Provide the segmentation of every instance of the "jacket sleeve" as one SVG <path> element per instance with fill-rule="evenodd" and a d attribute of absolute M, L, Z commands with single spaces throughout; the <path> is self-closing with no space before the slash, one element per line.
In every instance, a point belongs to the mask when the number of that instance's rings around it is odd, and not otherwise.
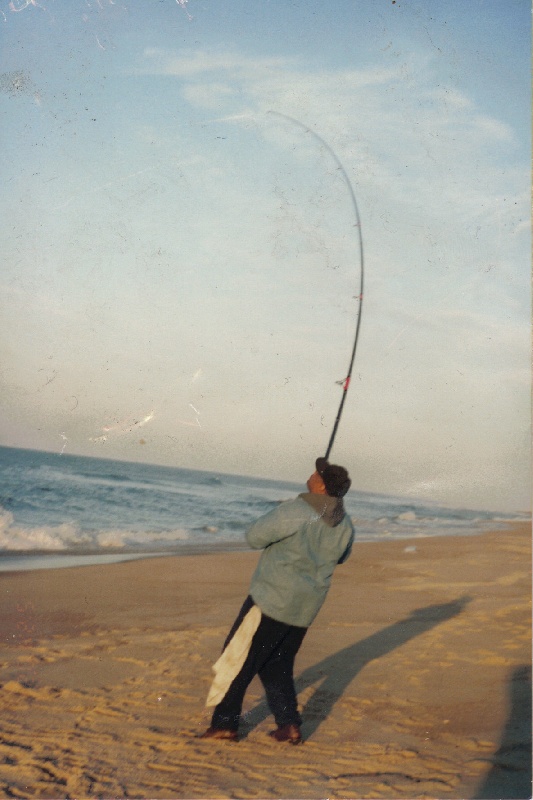
<path fill-rule="evenodd" d="M 301 525 L 307 518 L 304 514 L 300 515 L 291 512 L 294 501 L 287 501 L 281 503 L 274 509 L 260 518 L 247 530 L 245 535 L 248 543 L 253 549 L 263 549 L 276 542 L 289 537 L 297 532 Z"/>
<path fill-rule="evenodd" d="M 351 535 L 347 546 L 340 558 L 337 564 L 342 564 L 348 559 L 351 554 L 352 548 L 354 542 L 355 532 L 352 524 Z"/>

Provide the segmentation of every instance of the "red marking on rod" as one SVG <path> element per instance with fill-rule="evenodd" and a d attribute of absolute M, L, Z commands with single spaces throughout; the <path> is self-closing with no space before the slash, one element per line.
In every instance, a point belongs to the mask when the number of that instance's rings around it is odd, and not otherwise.
<path fill-rule="evenodd" d="M 348 389 L 350 382 L 351 379 L 349 375 L 345 380 L 344 383 L 343 387 L 343 391 L 346 392 Z"/>

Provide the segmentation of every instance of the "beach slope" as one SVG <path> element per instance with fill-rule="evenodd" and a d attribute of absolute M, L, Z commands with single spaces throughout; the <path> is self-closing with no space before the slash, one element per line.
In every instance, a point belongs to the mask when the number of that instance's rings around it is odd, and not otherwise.
<path fill-rule="evenodd" d="M 0 656 L 2 704 L 0 731 L 0 796 L 55 798 L 112 797 L 171 798 L 531 798 L 531 534 L 529 524 L 470 537 L 438 537 L 386 543 L 356 543 L 351 560 L 337 569 L 330 594 L 297 657 L 296 672 L 305 743 L 298 747 L 273 742 L 267 734 L 273 727 L 259 681 L 249 687 L 238 744 L 197 739 L 210 720 L 204 704 L 211 677 L 211 667 L 245 595 L 258 555 L 248 552 L 158 558 L 112 565 L 1 574 Z"/>

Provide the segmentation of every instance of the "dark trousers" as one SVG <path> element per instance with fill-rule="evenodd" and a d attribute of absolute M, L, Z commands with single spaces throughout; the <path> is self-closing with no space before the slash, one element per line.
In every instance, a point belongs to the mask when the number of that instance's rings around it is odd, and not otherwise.
<path fill-rule="evenodd" d="M 212 727 L 237 731 L 245 693 L 255 674 L 259 676 L 265 690 L 267 702 L 278 726 L 289 724 L 301 725 L 301 720 L 297 707 L 297 700 L 293 676 L 294 660 L 308 628 L 293 626 L 280 622 L 262 614 L 259 626 L 253 637 L 249 653 L 242 668 L 231 684 L 224 698 L 215 708 L 211 723 Z M 225 643 L 224 648 L 228 645 L 243 619 L 254 603 L 252 598 L 248 596 L 235 622 Z"/>

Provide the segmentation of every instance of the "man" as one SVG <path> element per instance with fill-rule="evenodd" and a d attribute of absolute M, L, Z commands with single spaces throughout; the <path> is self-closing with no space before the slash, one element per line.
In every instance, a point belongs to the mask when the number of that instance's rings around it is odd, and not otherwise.
<path fill-rule="evenodd" d="M 226 640 L 222 656 L 213 667 L 216 674 L 206 705 L 215 707 L 210 726 L 200 738 L 238 740 L 237 732 L 245 691 L 257 673 L 264 686 L 267 702 L 278 727 L 269 734 L 277 741 L 299 744 L 302 739 L 293 674 L 294 660 L 308 628 L 318 613 L 326 597 L 335 566 L 345 561 L 350 554 L 354 537 L 353 525 L 345 512 L 342 499 L 352 484 L 344 467 L 329 464 L 323 457 L 316 460 L 316 470 L 307 482 L 308 493 L 299 494 L 296 499 L 284 502 L 256 522 L 246 533 L 246 539 L 253 549 L 264 549 L 251 582 L 250 592 Z"/>

